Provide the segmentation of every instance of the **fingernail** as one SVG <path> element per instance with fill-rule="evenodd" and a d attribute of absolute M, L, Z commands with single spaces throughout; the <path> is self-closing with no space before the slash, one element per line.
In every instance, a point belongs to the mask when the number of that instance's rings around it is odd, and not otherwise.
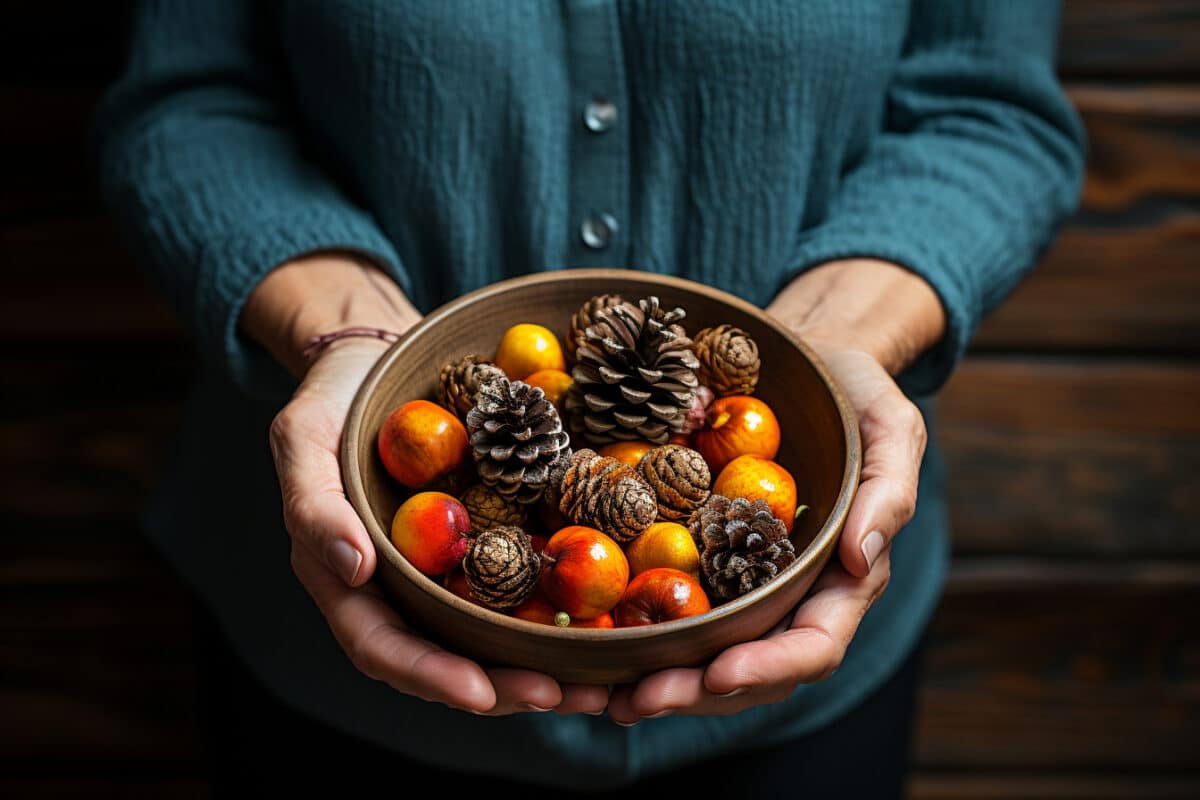
<path fill-rule="evenodd" d="M 542 707 L 529 703 L 521 703 L 518 707 L 524 710 L 534 712 L 547 712 L 553 709 L 550 707 Z"/>
<path fill-rule="evenodd" d="M 745 693 L 748 691 L 748 687 L 739 687 L 729 692 L 719 695 L 721 697 L 732 697 L 740 695 Z"/>
<path fill-rule="evenodd" d="M 673 709 L 666 709 L 649 716 L 643 717 L 646 719 L 655 719 L 667 716 L 673 713 Z"/>
<path fill-rule="evenodd" d="M 606 709 L 600 709 L 602 710 L 583 712 L 589 715 L 596 716 L 600 716 L 605 714 Z"/>
<path fill-rule="evenodd" d="M 329 557 L 333 568 L 348 585 L 352 585 L 362 561 L 362 554 L 355 548 L 347 542 L 339 539 L 332 544 L 329 551 Z"/>
<path fill-rule="evenodd" d="M 872 567 L 875 561 L 884 548 L 884 539 L 882 535 L 879 531 L 871 531 L 864 540 L 861 547 L 869 569 Z"/>
<path fill-rule="evenodd" d="M 637 724 L 638 721 L 630 722 L 623 722 L 615 720 L 613 721 L 617 724 L 623 727 L 632 727 Z"/>

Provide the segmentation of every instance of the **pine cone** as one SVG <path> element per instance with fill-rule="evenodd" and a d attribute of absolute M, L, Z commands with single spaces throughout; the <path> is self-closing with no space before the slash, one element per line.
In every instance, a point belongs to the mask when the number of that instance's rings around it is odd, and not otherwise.
<path fill-rule="evenodd" d="M 672 521 L 687 520 L 695 510 L 708 498 L 711 484 L 711 473 L 703 457 L 699 452 L 680 445 L 665 445 L 653 449 L 646 453 L 639 462 L 637 470 L 656 495 L 659 518 Z"/>
<path fill-rule="evenodd" d="M 643 532 L 654 522 L 657 514 L 657 505 L 653 491 L 632 468 L 611 457 L 600 456 L 593 450 L 584 448 L 574 454 L 564 474 L 561 487 L 560 511 L 574 523 L 599 529 L 621 544 L 630 541 Z"/>
<path fill-rule="evenodd" d="M 543 390 L 518 381 L 498 378 L 481 385 L 476 397 L 476 404 L 465 417 L 477 468 L 482 481 L 502 495 L 522 504 L 534 503 L 542 497 L 552 466 L 570 443 L 554 405 L 545 396 Z"/>
<path fill-rule="evenodd" d="M 686 316 L 682 308 L 664 312 L 656 296 L 640 300 L 637 307 L 627 302 L 595 311 L 594 323 L 586 329 L 576 353 L 578 361 L 572 372 L 574 380 L 564 399 L 571 429 L 595 446 L 622 440 L 644 439 L 659 445 L 667 442 L 671 434 L 682 431 L 699 382 L 694 370 L 699 365 L 680 321 Z"/>
<path fill-rule="evenodd" d="M 474 597 L 491 608 L 504 609 L 518 605 L 530 596 L 538 583 L 540 568 L 540 558 L 534 550 L 529 536 L 517 526 L 502 526 L 483 531 L 471 540 L 463 561 L 463 573 Z"/>
<path fill-rule="evenodd" d="M 488 529 L 504 526 L 524 527 L 527 519 L 527 511 L 525 506 L 510 499 L 484 484 L 475 484 L 462 494 L 460 500 L 466 509 L 470 519 L 470 533 L 477 534 Z"/>
<path fill-rule="evenodd" d="M 718 600 L 731 600 L 768 582 L 795 560 L 795 553 L 783 522 L 773 516 L 765 500 L 757 499 L 752 502 L 742 497 L 731 499 L 714 493 L 693 515 L 689 523 L 689 529 L 700 548 L 702 573 L 711 592 Z"/>
<path fill-rule="evenodd" d="M 699 362 L 698 377 L 702 384 L 711 388 L 718 397 L 736 394 L 752 394 L 757 384 L 761 365 L 757 345 L 745 331 L 727 324 L 706 328 L 696 334 L 693 340 L 694 351 Z"/>
<path fill-rule="evenodd" d="M 573 450 L 568 446 L 561 451 L 559 458 L 551 465 L 544 493 L 544 501 L 553 508 L 557 509 L 560 503 L 564 477 L 572 461 L 574 454 Z"/>
<path fill-rule="evenodd" d="M 596 316 L 599 311 L 625 302 L 620 295 L 612 294 L 602 294 L 593 297 L 586 301 L 572 317 L 569 329 L 564 339 L 568 358 L 573 363 L 577 357 L 577 347 L 585 338 L 585 330 L 594 323 Z"/>
<path fill-rule="evenodd" d="M 443 366 L 440 372 L 438 400 L 441 405 L 457 415 L 460 419 L 464 419 L 474 405 L 477 391 L 482 384 L 499 377 L 505 377 L 505 373 L 499 367 L 480 356 L 471 354 Z"/>

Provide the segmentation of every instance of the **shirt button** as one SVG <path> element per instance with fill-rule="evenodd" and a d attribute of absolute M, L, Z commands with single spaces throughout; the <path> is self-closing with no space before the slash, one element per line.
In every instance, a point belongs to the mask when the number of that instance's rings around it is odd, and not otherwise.
<path fill-rule="evenodd" d="M 618 115 L 617 108 L 614 104 L 606 99 L 597 97 L 587 104 L 584 110 L 584 121 L 587 129 L 595 133 L 602 133 L 611 129 L 616 123 Z"/>
<path fill-rule="evenodd" d="M 594 213 L 585 218 L 581 226 L 581 237 L 585 245 L 592 249 L 599 250 L 608 247 L 618 230 L 618 223 L 612 215 L 605 213 Z"/>

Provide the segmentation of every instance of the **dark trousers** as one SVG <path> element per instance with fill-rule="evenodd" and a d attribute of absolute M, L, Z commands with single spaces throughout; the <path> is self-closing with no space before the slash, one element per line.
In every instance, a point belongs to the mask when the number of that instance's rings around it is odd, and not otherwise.
<path fill-rule="evenodd" d="M 511 787 L 517 796 L 597 797 L 603 794 L 562 791 L 490 777 L 443 771 L 407 759 L 331 729 L 280 704 L 251 677 L 207 621 L 201 633 L 201 691 L 208 764 L 214 797 L 246 797 L 265 790 L 273 797 L 290 790 L 309 797 L 314 790 L 332 790 L 330 797 L 347 797 L 371 787 L 393 787 L 397 796 L 408 794 L 420 786 L 443 787 L 454 796 L 485 797 Z M 902 798 L 909 761 L 913 715 L 920 661 L 919 646 L 892 678 L 852 711 L 820 730 L 781 746 L 728 755 L 715 761 L 648 778 L 637 785 L 611 791 L 613 797 L 739 798 L 743 797 L 866 798 Z"/>

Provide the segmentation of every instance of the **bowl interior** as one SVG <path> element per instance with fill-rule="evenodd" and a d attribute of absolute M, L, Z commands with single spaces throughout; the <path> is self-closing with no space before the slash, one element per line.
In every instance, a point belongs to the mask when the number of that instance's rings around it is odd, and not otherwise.
<path fill-rule="evenodd" d="M 399 405 L 413 399 L 435 400 L 440 366 L 469 352 L 490 358 L 505 330 L 516 323 L 538 323 L 564 337 L 572 315 L 588 298 L 608 291 L 632 300 L 655 294 L 666 307 L 682 306 L 688 314 L 683 324 L 690 335 L 707 326 L 729 323 L 746 330 L 759 346 L 762 370 L 755 394 L 775 410 L 783 434 L 777 460 L 791 472 L 797 482 L 799 503 L 810 506 L 798 519 L 791 536 L 799 558 L 789 571 L 804 569 L 808 560 L 828 556 L 857 481 L 857 430 L 850 410 L 814 355 L 754 306 L 722 292 L 686 280 L 623 270 L 571 270 L 532 275 L 500 283 L 467 295 L 436 310 L 386 353 L 360 390 L 347 432 L 353 456 L 344 468 L 355 472 L 361 493 L 347 481 L 352 500 L 363 514 L 380 555 L 430 592 L 450 603 L 495 616 L 497 623 L 520 627 L 533 625 L 467 604 L 409 566 L 387 538 L 393 514 L 409 493 L 387 474 L 377 453 L 375 437 L 386 416 Z M 644 632 L 649 629 L 623 629 L 595 632 L 540 626 L 542 635 L 613 634 Z M 707 615 L 665 624 L 702 624 Z"/>

